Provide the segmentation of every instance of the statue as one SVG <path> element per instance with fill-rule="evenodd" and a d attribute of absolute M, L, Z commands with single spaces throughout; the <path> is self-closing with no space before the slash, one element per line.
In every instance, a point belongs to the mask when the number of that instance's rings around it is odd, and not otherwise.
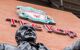
<path fill-rule="evenodd" d="M 48 50 L 48 48 L 43 45 L 45 44 L 40 43 L 36 43 L 36 39 L 37 39 L 35 32 L 35 30 L 32 26 L 26 25 L 21 26 L 18 30 L 17 30 L 15 38 L 18 45 L 18 49 L 19 48 L 22 50 Z"/>
<path fill-rule="evenodd" d="M 22 25 L 16 32 L 15 38 L 17 43 L 17 46 L 9 45 L 11 44 L 1 43 L 0 46 L 0 50 L 48 50 L 48 48 L 43 45 L 45 44 L 40 43 L 36 43 L 36 39 L 37 39 L 35 32 L 35 30 L 32 26 L 26 25 Z"/>

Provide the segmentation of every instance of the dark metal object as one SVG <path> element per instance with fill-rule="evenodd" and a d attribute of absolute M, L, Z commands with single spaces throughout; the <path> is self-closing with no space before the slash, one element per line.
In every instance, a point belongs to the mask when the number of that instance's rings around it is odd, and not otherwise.
<path fill-rule="evenodd" d="M 35 32 L 35 30 L 32 26 L 28 25 L 23 25 L 17 30 L 15 38 L 18 45 L 17 46 L 13 46 L 8 44 L 1 43 L 0 46 L 0 50 L 48 50 L 47 47 L 46 47 L 41 43 L 36 43 L 36 37 L 37 39 Z"/>
<path fill-rule="evenodd" d="M 36 35 L 35 30 L 32 26 L 28 25 L 23 25 L 17 30 L 15 38 L 18 45 L 18 48 L 22 50 L 48 50 L 47 46 L 46 48 L 42 43 L 36 43 L 36 39 L 37 39 Z"/>
<path fill-rule="evenodd" d="M 37 39 L 35 32 L 35 30 L 32 26 L 28 25 L 23 25 L 16 31 L 16 34 L 15 38 L 17 43 L 20 44 L 20 42 L 24 41 L 31 42 L 36 42 L 36 37 Z"/>

